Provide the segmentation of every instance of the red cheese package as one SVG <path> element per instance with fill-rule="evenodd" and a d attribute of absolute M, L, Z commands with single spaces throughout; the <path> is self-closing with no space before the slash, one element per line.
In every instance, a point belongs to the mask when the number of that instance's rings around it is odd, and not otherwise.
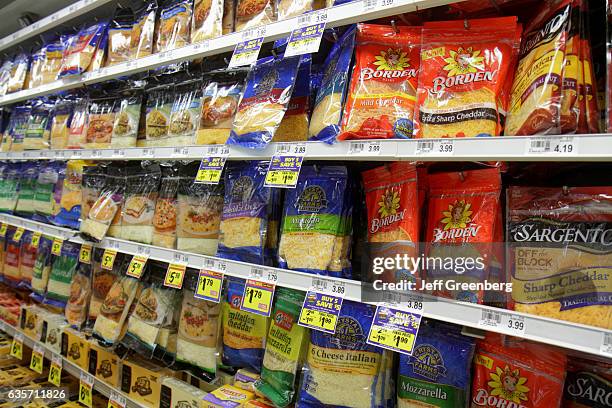
<path fill-rule="evenodd" d="M 488 276 L 489 261 L 493 243 L 496 220 L 499 213 L 501 182 L 500 168 L 495 167 L 487 169 L 433 174 L 428 175 L 428 217 L 426 231 L 426 278 L 430 283 L 443 282 L 441 286 L 431 288 L 435 295 L 476 303 L 484 303 L 484 288 L 480 285 L 476 290 L 473 285 L 485 281 Z"/>
<path fill-rule="evenodd" d="M 590 361 L 574 358 L 568 361 L 567 376 L 564 387 L 563 408 L 606 408 L 612 406 L 612 365 L 596 361 Z"/>
<path fill-rule="evenodd" d="M 478 342 L 474 362 L 471 408 L 483 407 L 488 408 L 509 407 L 520 408 L 560 408 L 564 382 L 566 358 L 562 353 L 547 346 L 523 341 L 512 341 L 502 344 L 500 335 L 488 335 L 486 339 Z"/>

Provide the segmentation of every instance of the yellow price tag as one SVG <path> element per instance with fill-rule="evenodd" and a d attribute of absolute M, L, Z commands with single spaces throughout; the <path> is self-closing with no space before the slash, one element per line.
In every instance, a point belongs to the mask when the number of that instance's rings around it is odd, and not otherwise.
<path fill-rule="evenodd" d="M 224 157 L 204 157 L 201 162 L 200 166 L 196 175 L 195 181 L 199 183 L 218 184 L 221 178 L 222 172 L 225 164 L 226 158 Z"/>
<path fill-rule="evenodd" d="M 299 324 L 310 327 L 317 328 L 323 331 L 328 332 L 334 333 L 335 331 L 337 320 L 337 316 L 331 313 L 326 312 L 321 310 L 307 309 L 302 309 L 300 313 L 299 320 Z"/>
<path fill-rule="evenodd" d="M 117 251 L 115 250 L 105 249 L 105 250 L 102 257 L 101 267 L 102 269 L 111 270 L 113 269 L 113 267 L 117 253 Z"/>
<path fill-rule="evenodd" d="M 92 392 L 94 380 L 93 376 L 85 372 L 81 372 L 80 378 L 79 393 L 79 397 L 78 401 L 88 407 L 92 408 Z"/>
<path fill-rule="evenodd" d="M 167 273 L 166 273 L 163 285 L 181 290 L 187 266 L 184 264 L 180 264 L 172 263 L 168 265 Z"/>
<path fill-rule="evenodd" d="M 63 244 L 63 240 L 60 238 L 54 238 L 52 245 L 51 252 L 52 254 L 56 256 L 60 256 L 61 254 L 61 249 Z"/>
<path fill-rule="evenodd" d="M 216 272 L 204 270 L 201 270 L 199 274 L 198 283 L 194 296 L 197 298 L 212 301 L 217 303 L 220 301 L 222 284 L 223 282 L 223 274 Z"/>
<path fill-rule="evenodd" d="M 8 225 L 6 223 L 2 223 L 0 226 L 0 237 L 5 237 L 8 229 Z"/>
<path fill-rule="evenodd" d="M 61 380 L 61 375 L 62 367 L 53 362 L 50 367 L 48 379 L 49 382 L 54 385 L 58 387 L 60 386 Z"/>
<path fill-rule="evenodd" d="M 24 232 L 24 228 L 20 227 L 18 228 L 17 228 L 12 238 L 14 242 L 20 242 L 21 239 Z"/>
<path fill-rule="evenodd" d="M 253 280 L 247 280 L 245 287 L 245 291 L 242 298 L 241 309 L 242 310 L 266 316 L 270 316 L 273 296 L 274 295 L 275 285 L 270 283 Z"/>
<path fill-rule="evenodd" d="M 36 348 L 38 347 L 35 347 L 33 351 L 31 356 L 30 369 L 40 374 L 42 374 L 44 357 L 43 358 L 44 349 L 42 350 Z"/>
<path fill-rule="evenodd" d="M 34 232 L 32 235 L 31 242 L 31 246 L 35 248 L 38 248 L 42 234 L 38 232 Z"/>
<path fill-rule="evenodd" d="M 266 174 L 265 183 L 266 185 L 275 186 L 296 186 L 299 175 L 299 171 L 283 170 L 271 170 Z"/>
<path fill-rule="evenodd" d="M 134 255 L 130 263 L 126 272 L 127 275 L 138 279 L 142 276 L 148 257 L 139 255 Z"/>
<path fill-rule="evenodd" d="M 416 339 L 416 335 L 396 329 L 391 329 L 381 326 L 375 326 L 373 325 L 368 339 L 370 344 L 381 346 L 385 348 L 389 348 L 406 353 L 411 353 Z"/>
<path fill-rule="evenodd" d="M 82 244 L 81 247 L 79 254 L 79 262 L 87 264 L 91 264 L 91 262 L 92 246 L 88 244 Z"/>
<path fill-rule="evenodd" d="M 10 352 L 10 356 L 17 358 L 17 359 L 22 360 L 23 356 L 23 336 L 21 335 L 16 335 L 13 339 Z"/>

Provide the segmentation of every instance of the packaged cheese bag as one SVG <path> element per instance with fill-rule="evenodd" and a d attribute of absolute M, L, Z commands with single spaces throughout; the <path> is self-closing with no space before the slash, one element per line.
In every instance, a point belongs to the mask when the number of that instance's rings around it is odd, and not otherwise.
<path fill-rule="evenodd" d="M 197 43 L 209 39 L 220 37 L 222 34 L 222 24 L 224 4 L 223 0 L 195 0 L 194 5 L 194 12 L 191 23 L 191 43 Z"/>
<path fill-rule="evenodd" d="M 8 227 L 5 237 L 5 253 L 3 269 L 3 282 L 16 289 L 21 281 L 20 264 L 21 257 L 20 254 L 21 247 L 20 243 L 21 237 L 19 240 L 15 239 L 16 228 Z"/>
<path fill-rule="evenodd" d="M 235 13 L 235 19 L 234 24 L 235 31 L 240 31 L 271 23 L 276 21 L 274 7 L 274 0 L 263 0 L 259 1 L 253 0 L 236 0 Z"/>
<path fill-rule="evenodd" d="M 526 25 L 524 37 L 522 41 L 518 64 L 511 93 L 511 97 L 505 131 L 507 135 L 557 134 L 560 130 L 560 107 L 562 78 L 570 16 L 571 0 L 557 0 L 552 2 L 544 2 L 532 21 Z"/>
<path fill-rule="evenodd" d="M 124 271 L 119 269 L 125 264 L 121 260 L 121 258 L 116 258 L 112 270 L 102 269 L 101 264 L 103 253 L 103 249 L 99 248 L 95 248 L 92 252 L 91 258 L 92 272 L 92 294 L 88 309 L 88 326 L 94 327 L 93 326 L 100 312 L 101 307 L 108 293 L 115 282 Z"/>
<path fill-rule="evenodd" d="M 156 24 L 156 40 L 154 52 L 161 52 L 171 50 L 185 46 L 190 43 L 190 23 L 192 16 L 192 8 L 193 2 L 190 0 L 167 0 L 164 4 L 160 11 L 158 20 Z"/>
<path fill-rule="evenodd" d="M 157 2 L 144 2 L 139 9 L 136 9 L 134 13 L 135 17 L 135 22 L 131 31 L 131 58 L 141 58 L 149 55 L 153 53 L 153 49 L 155 29 L 155 21 L 157 10 Z"/>
<path fill-rule="evenodd" d="M 177 194 L 180 180 L 179 173 L 179 165 L 176 163 L 160 163 L 161 173 L 161 178 L 159 191 L 153 218 L 153 229 L 152 245 L 173 249 L 176 245 L 177 207 Z"/>
<path fill-rule="evenodd" d="M 20 286 L 28 290 L 32 290 L 32 282 L 34 265 L 36 261 L 37 253 L 37 247 L 32 244 L 33 231 L 27 230 L 22 234 L 20 253 L 20 268 L 21 282 Z"/>
<path fill-rule="evenodd" d="M 38 302 L 42 302 L 46 291 L 50 273 L 52 257 L 51 253 L 52 237 L 43 234 L 40 238 L 34 265 L 32 272 L 32 280 L 31 284 L 32 288 L 32 292 L 31 297 Z"/>
<path fill-rule="evenodd" d="M 308 138 L 308 131 L 310 111 L 309 110 L 310 104 L 309 100 L 310 96 L 310 78 L 312 62 L 310 55 L 303 55 L 300 62 L 294 86 L 287 110 L 274 135 L 272 142 L 289 142 L 306 141 Z"/>
<path fill-rule="evenodd" d="M 106 65 L 109 66 L 129 60 L 132 56 L 131 48 L 132 30 L 134 22 L 134 14 L 131 8 L 118 6 L 115 12 L 115 14 L 108 28 L 108 53 L 106 61 Z"/>
<path fill-rule="evenodd" d="M 51 115 L 55 101 L 54 99 L 46 98 L 39 98 L 32 101 L 32 105 L 23 141 L 23 150 L 35 150 L 48 149 L 49 147 L 50 132 L 51 128 Z"/>
<path fill-rule="evenodd" d="M 501 135 L 505 112 L 504 85 L 516 54 L 521 31 L 515 16 L 498 18 L 426 23 L 423 28 L 423 46 L 421 50 L 421 70 L 419 77 L 417 95 L 418 113 L 415 114 L 415 134 L 417 138 L 494 136 Z"/>
<path fill-rule="evenodd" d="M 416 98 L 417 80 L 420 64 L 421 27 L 397 27 L 368 24 L 359 24 L 357 28 L 356 43 L 356 65 L 353 71 L 348 97 L 342 121 L 342 131 L 338 140 L 361 139 L 413 138 L 413 117 Z"/>
<path fill-rule="evenodd" d="M 510 187 L 507 192 L 507 231 L 509 272 L 513 285 L 512 298 L 515 310 L 519 311 L 608 329 L 612 329 L 612 304 L 608 295 L 612 290 L 612 278 L 609 266 L 612 258 L 608 251 L 612 242 L 609 237 L 612 214 L 612 187 L 572 187 L 568 188 Z"/>
<path fill-rule="evenodd" d="M 568 363 L 567 374 L 564 386 L 563 408 L 604 408 L 611 396 L 610 387 L 612 380 L 612 366 L 601 361 L 572 358 Z"/>
<path fill-rule="evenodd" d="M 580 13 L 581 0 L 574 0 L 572 3 L 568 25 L 568 34 L 566 42 L 565 58 L 563 64 L 563 69 L 561 91 L 560 116 L 560 123 L 561 133 L 565 134 L 570 133 L 576 133 L 578 126 L 579 104 L 579 87 L 581 72 L 580 56 L 581 54 L 580 25 L 581 22 Z"/>
<path fill-rule="evenodd" d="M 32 107 L 31 104 L 26 103 L 26 104 L 17 106 L 12 110 L 10 120 L 3 136 L 2 145 L 2 151 L 23 151 L 23 140 L 24 140 L 28 122 Z"/>
<path fill-rule="evenodd" d="M 50 274 L 45 297 L 45 303 L 63 309 L 70 298 L 70 290 L 71 282 L 77 270 L 80 245 L 65 241 L 62 244 L 59 257 L 54 255 L 52 267 Z"/>
<path fill-rule="evenodd" d="M 127 240 L 148 244 L 152 244 L 154 229 L 153 224 L 154 212 L 156 204 L 161 176 L 161 170 L 159 164 L 147 162 L 142 162 L 141 167 L 134 168 L 133 172 L 127 174 L 124 201 L 121 210 L 121 229 L 120 238 Z"/>
<path fill-rule="evenodd" d="M 51 220 L 54 224 L 75 229 L 79 228 L 79 218 L 81 213 L 82 193 L 82 178 L 83 172 L 86 162 L 82 160 L 71 160 L 67 162 L 65 176 L 61 196 L 59 213 Z"/>
<path fill-rule="evenodd" d="M 67 41 L 67 45 L 63 55 L 62 65 L 59 73 L 59 77 L 81 74 L 89 69 L 94 59 L 94 57 L 104 39 L 109 22 L 99 22 L 83 28 L 76 34 L 72 36 Z"/>
<path fill-rule="evenodd" d="M 92 293 L 92 269 L 91 264 L 79 263 L 77 270 L 71 282 L 69 291 L 70 295 L 66 305 L 65 312 L 66 321 L 73 327 L 80 330 L 87 320 L 88 314 L 88 308 Z"/>

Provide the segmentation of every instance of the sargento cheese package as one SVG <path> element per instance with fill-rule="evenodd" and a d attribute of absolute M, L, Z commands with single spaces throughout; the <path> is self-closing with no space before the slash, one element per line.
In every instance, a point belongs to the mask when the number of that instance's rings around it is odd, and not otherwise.
<path fill-rule="evenodd" d="M 367 231 L 372 257 L 389 256 L 393 257 L 397 254 L 406 254 L 417 255 L 419 242 L 419 203 L 417 199 L 417 171 L 415 166 L 407 162 L 395 162 L 362 172 L 368 218 Z M 378 279 L 387 282 L 395 282 L 401 279 L 415 280 L 417 271 L 403 270 L 388 270 L 376 277 L 368 276 L 367 281 Z"/>
<path fill-rule="evenodd" d="M 582 77 L 582 64 L 580 63 L 581 49 L 580 29 L 581 19 L 580 8 L 582 4 L 582 0 L 573 0 L 571 6 L 567 32 L 566 46 L 563 64 L 563 70 L 561 88 L 560 117 L 560 129 L 562 134 L 577 133 L 578 127 L 580 105 L 579 96 L 580 91 L 579 89 L 580 83 L 584 81 Z"/>
<path fill-rule="evenodd" d="M 223 364 L 236 368 L 247 368 L 255 372 L 259 373 L 261 369 L 269 323 L 269 319 L 264 316 L 240 310 L 245 288 L 245 280 L 231 277 L 228 281 L 227 294 L 222 306 L 223 349 L 222 358 Z"/>
<path fill-rule="evenodd" d="M 505 135 L 556 134 L 560 132 L 560 111 L 563 68 L 565 57 L 570 16 L 571 0 L 561 0 L 553 2 L 542 2 L 539 10 L 532 21 L 526 25 L 519 56 L 519 60 L 514 79 L 505 131 Z"/>
<path fill-rule="evenodd" d="M 349 74 L 355 39 L 356 27 L 351 25 L 346 32 L 338 39 L 325 59 L 321 83 L 317 90 L 308 131 L 310 140 L 319 140 L 331 143 L 336 142 L 336 137 L 340 130 L 341 119 L 346 93 Z"/>
<path fill-rule="evenodd" d="M 593 56 L 590 38 L 589 37 L 590 29 L 588 23 L 589 10 L 587 0 L 584 0 L 581 16 L 582 20 L 581 49 L 580 47 L 583 72 L 585 104 L 586 110 L 586 117 L 588 133 L 599 133 L 599 119 L 600 117 L 598 104 L 597 79 L 595 76 Z"/>
<path fill-rule="evenodd" d="M 459 331 L 450 326 L 436 324 L 431 321 L 422 321 L 412 355 L 400 354 L 397 387 L 397 394 L 398 408 L 406 408 L 422 406 L 444 408 L 468 406 L 471 385 L 469 373 L 474 353 L 475 344 L 472 338 L 461 335 Z"/>
<path fill-rule="evenodd" d="M 316 274 L 340 276 L 340 272 L 332 271 L 330 267 L 334 261 L 338 259 L 340 251 L 334 251 L 335 245 L 342 245 L 343 229 L 343 215 L 348 179 L 347 167 L 342 166 L 303 166 L 301 170 L 296 188 L 286 192 L 279 247 L 278 260 L 280 267 Z"/>
<path fill-rule="evenodd" d="M 143 162 L 141 167 L 137 167 L 126 174 L 126 184 L 123 203 L 121 211 L 121 228 L 119 237 L 128 240 L 148 244 L 152 244 L 154 229 L 153 224 L 154 212 L 158 195 L 159 185 L 161 177 L 161 170 L 159 164 L 153 163 Z"/>
<path fill-rule="evenodd" d="M 485 340 L 478 341 L 473 366 L 473 380 L 470 406 L 487 408 L 508 407 L 514 406 L 527 408 L 554 407 L 561 407 L 565 375 L 566 359 L 565 355 L 560 352 L 545 345 L 526 342 L 521 340 L 515 341 L 510 338 L 503 344 L 500 335 L 488 335 Z"/>
<path fill-rule="evenodd" d="M 507 192 L 507 239 L 509 243 L 508 272 L 513 285 L 512 298 L 515 310 L 519 311 L 608 329 L 612 329 L 612 305 L 609 295 L 612 291 L 611 253 L 612 213 L 612 187 L 572 187 L 568 188 L 510 187 Z"/>
<path fill-rule="evenodd" d="M 425 233 L 426 247 L 425 279 L 432 281 L 439 279 L 464 283 L 476 283 L 487 279 L 496 223 L 496 218 L 499 214 L 501 179 L 499 168 L 490 168 L 477 170 L 432 174 L 428 175 L 429 195 L 427 227 Z M 446 289 L 434 292 L 437 295 L 475 303 L 484 303 L 484 290 L 475 291 L 459 288 L 455 290 Z"/>
<path fill-rule="evenodd" d="M 342 133 L 338 136 L 338 140 L 357 139 L 379 139 L 400 138 L 407 139 L 413 137 L 413 118 L 420 61 L 421 27 L 397 27 L 369 24 L 358 24 L 356 38 L 356 65 L 353 71 L 346 105 L 342 121 Z"/>
<path fill-rule="evenodd" d="M 415 113 L 415 137 L 422 138 L 500 136 L 506 111 L 505 84 L 518 49 L 521 27 L 517 23 L 516 17 L 497 18 L 426 23 L 423 28 L 421 55 L 421 71 L 419 75 L 417 95 L 418 113 Z"/>
<path fill-rule="evenodd" d="M 375 408 L 380 403 L 384 376 L 383 349 L 367 344 L 366 340 L 369 332 L 374 314 L 374 306 L 345 300 L 337 322 L 336 333 L 333 335 L 311 329 L 306 361 L 303 367 L 299 393 L 297 399 L 297 406 L 322 407 L 326 406 Z M 338 392 L 345 389 L 350 384 L 350 391 Z"/>
<path fill-rule="evenodd" d="M 612 365 L 592 360 L 585 360 L 576 358 L 572 358 L 568 363 L 566 379 L 564 385 L 563 408 L 604 408 L 609 404 L 611 395 L 612 369 Z"/>
<path fill-rule="evenodd" d="M 260 264 L 264 264 L 264 248 L 266 240 L 268 207 L 271 199 L 271 188 L 264 186 L 265 177 L 269 165 L 268 161 L 253 161 L 227 165 L 225 171 L 225 192 L 223 210 L 220 223 L 219 244 L 217 256 L 225 258 Z"/>

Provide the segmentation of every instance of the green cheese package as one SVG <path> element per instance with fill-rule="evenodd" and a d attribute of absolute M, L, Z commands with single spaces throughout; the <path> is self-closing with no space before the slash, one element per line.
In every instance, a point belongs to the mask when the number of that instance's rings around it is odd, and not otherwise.
<path fill-rule="evenodd" d="M 77 270 L 80 245 L 65 241 L 61 245 L 60 256 L 54 256 L 46 293 L 44 302 L 55 307 L 65 308 L 66 304 L 70 297 L 70 284 Z"/>
<path fill-rule="evenodd" d="M 16 208 L 15 210 L 17 214 L 30 218 L 34 212 L 34 197 L 39 173 L 41 168 L 41 164 L 37 162 L 29 162 L 22 163 L 21 174 L 19 184 L 19 191 Z"/>
<path fill-rule="evenodd" d="M 296 378 L 306 352 L 306 346 L 308 342 L 308 330 L 304 327 L 297 324 L 304 299 L 304 293 L 286 288 L 277 288 L 275 307 L 267 338 L 261 373 L 261 380 L 256 383 L 256 389 L 273 402 L 276 407 L 287 407 L 291 402 L 296 392 L 295 388 Z"/>
<path fill-rule="evenodd" d="M 4 163 L 0 165 L 0 213 L 13 213 L 16 207 L 19 188 L 20 175 L 21 167 L 21 163 Z"/>
<path fill-rule="evenodd" d="M 59 211 L 61 191 L 65 174 L 65 163 L 52 161 L 41 166 L 36 182 L 33 200 L 33 205 L 35 212 L 32 219 L 42 222 L 49 222 Z"/>
<path fill-rule="evenodd" d="M 53 239 L 52 237 L 46 235 L 42 235 L 39 240 L 36 258 L 32 274 L 32 292 L 30 296 L 37 302 L 42 302 L 46 291 L 52 264 L 51 263 L 52 258 L 51 251 L 51 247 Z"/>

